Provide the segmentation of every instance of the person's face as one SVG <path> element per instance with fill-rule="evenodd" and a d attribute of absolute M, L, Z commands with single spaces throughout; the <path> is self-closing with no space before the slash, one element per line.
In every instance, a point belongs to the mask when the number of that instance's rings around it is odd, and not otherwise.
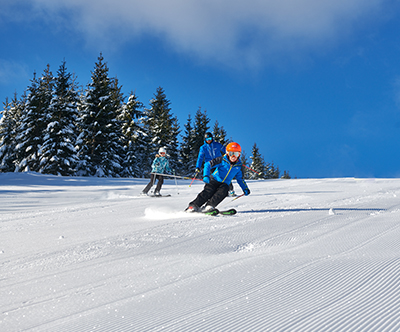
<path fill-rule="evenodd" d="M 166 153 L 164 152 L 160 152 L 160 155 L 161 157 L 165 157 Z"/>
<path fill-rule="evenodd" d="M 232 162 L 236 162 L 238 159 L 240 155 L 240 152 L 228 152 L 229 160 Z"/>
<path fill-rule="evenodd" d="M 206 142 L 207 144 L 211 144 L 211 143 L 213 139 L 210 137 L 208 138 L 206 138 Z"/>

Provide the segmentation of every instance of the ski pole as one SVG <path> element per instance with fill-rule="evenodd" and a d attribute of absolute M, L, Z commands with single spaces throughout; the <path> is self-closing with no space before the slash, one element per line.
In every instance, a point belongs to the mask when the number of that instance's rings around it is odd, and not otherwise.
<path fill-rule="evenodd" d="M 232 201 L 224 202 L 220 205 L 223 206 L 224 206 L 230 203 L 231 203 L 237 199 L 244 196 L 244 194 L 242 194 L 238 196 L 231 200 Z"/>
<path fill-rule="evenodd" d="M 189 186 L 190 188 L 192 184 L 196 178 L 198 173 L 200 172 L 196 171 L 194 176 Z"/>
<path fill-rule="evenodd" d="M 232 202 L 240 198 L 241 197 L 242 197 L 246 194 L 242 194 L 238 196 L 233 199 L 232 199 L 231 203 Z"/>
<path fill-rule="evenodd" d="M 176 187 L 177 193 L 179 196 L 179 189 L 177 183 L 177 179 L 175 174 L 175 170 L 173 170 L 174 174 L 175 185 Z"/>
<path fill-rule="evenodd" d="M 245 165 L 243 165 L 243 166 L 252 171 L 259 175 L 263 174 L 260 172 L 258 172 L 251 168 Z"/>
<path fill-rule="evenodd" d="M 189 177 L 181 176 L 169 174 L 157 173 L 149 173 L 152 174 L 159 175 L 163 176 L 172 177 L 184 179 L 190 180 L 193 178 Z M 200 179 L 196 179 L 194 180 L 203 181 Z"/>

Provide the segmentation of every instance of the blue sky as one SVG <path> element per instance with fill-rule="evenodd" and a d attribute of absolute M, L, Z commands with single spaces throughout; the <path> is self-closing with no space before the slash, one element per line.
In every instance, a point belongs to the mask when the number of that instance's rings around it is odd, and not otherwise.
<path fill-rule="evenodd" d="M 41 74 L 48 63 L 55 74 L 64 58 L 69 71 L 75 73 L 80 84 L 86 86 L 101 51 L 109 67 L 111 76 L 117 76 L 125 94 L 134 91 L 146 107 L 159 86 L 163 87 L 182 129 L 190 113 L 193 117 L 199 106 L 208 111 L 212 126 L 216 120 L 228 131 L 228 136 L 239 143 L 249 156 L 255 142 L 267 162 L 273 162 L 294 177 L 399 177 L 400 171 L 400 0 L 394 0 L 193 0 L 112 0 L 0 0 L 0 96 L 2 103 L 16 91 L 19 97 L 29 85 L 34 71 Z"/>

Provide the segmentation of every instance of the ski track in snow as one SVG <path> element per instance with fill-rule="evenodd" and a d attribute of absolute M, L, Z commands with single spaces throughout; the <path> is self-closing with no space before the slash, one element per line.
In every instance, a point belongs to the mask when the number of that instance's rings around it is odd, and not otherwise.
<path fill-rule="evenodd" d="M 162 189 L 172 197 L 154 198 L 137 196 L 148 180 L 129 179 L 61 178 L 30 173 L 26 174 L 0 174 L 0 331 L 305 331 L 400 331 L 400 201 L 400 179 L 327 179 L 248 181 L 252 194 L 233 201 L 228 197 L 220 207 L 234 207 L 240 212 L 233 216 L 216 216 L 190 215 L 182 212 L 201 189 L 201 183 L 189 187 L 187 181 L 166 180 Z"/>

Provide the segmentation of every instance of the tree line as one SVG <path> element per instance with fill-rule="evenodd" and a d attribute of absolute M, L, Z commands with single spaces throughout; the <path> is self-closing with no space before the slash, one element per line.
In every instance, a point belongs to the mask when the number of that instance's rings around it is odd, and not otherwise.
<path fill-rule="evenodd" d="M 19 99 L 15 92 L 12 99 L 6 98 L 0 121 L 0 172 L 24 172 L 28 171 L 65 176 L 132 177 L 147 177 L 151 170 L 151 163 L 160 146 L 166 147 L 169 155 L 171 168 L 178 174 L 186 176 L 193 176 L 199 149 L 204 142 L 205 132 L 211 131 L 215 140 L 225 145 L 229 143 L 225 129 L 216 120 L 212 128 L 206 111 L 199 107 L 193 118 L 189 115 L 182 134 L 177 118 L 171 111 L 170 103 L 162 87 L 158 87 L 147 108 L 132 91 L 127 99 L 123 94 L 118 79 L 109 77 L 109 69 L 101 53 L 91 74 L 91 79 L 85 89 L 79 87 L 75 76 L 68 71 L 64 60 L 60 66 L 56 75 L 52 73 L 48 64 L 41 77 L 34 74 L 27 89 Z M 279 167 L 265 161 L 255 142 L 248 160 L 244 150 L 241 157 L 244 166 L 244 174 L 247 179 L 267 179 L 280 177 Z M 281 177 L 290 178 L 289 173 L 285 170 Z"/>

